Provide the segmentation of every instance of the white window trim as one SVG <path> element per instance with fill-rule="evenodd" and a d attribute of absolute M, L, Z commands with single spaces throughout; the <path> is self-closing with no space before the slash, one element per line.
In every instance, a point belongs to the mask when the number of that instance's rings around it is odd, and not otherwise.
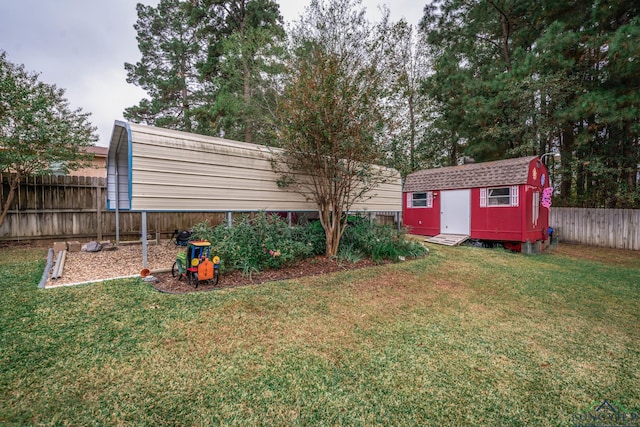
<path fill-rule="evenodd" d="M 519 207 L 519 186 L 515 185 L 513 186 L 496 187 L 484 188 L 480 188 L 480 207 L 489 207 L 493 208 L 508 207 Z M 503 188 L 509 188 L 509 204 L 489 205 L 489 189 L 501 189 Z"/>
<path fill-rule="evenodd" d="M 515 185 L 517 186 L 511 186 L 511 206 L 514 207 L 518 207 L 519 205 L 519 186 Z"/>
<path fill-rule="evenodd" d="M 407 193 L 407 198 L 406 203 L 408 208 L 414 208 L 418 209 L 425 208 L 432 208 L 433 206 L 433 192 L 431 191 L 423 191 L 425 192 L 420 191 L 422 192 L 417 192 Z M 414 206 L 413 203 L 413 195 L 415 194 L 419 194 L 422 193 L 426 194 L 426 206 Z"/>

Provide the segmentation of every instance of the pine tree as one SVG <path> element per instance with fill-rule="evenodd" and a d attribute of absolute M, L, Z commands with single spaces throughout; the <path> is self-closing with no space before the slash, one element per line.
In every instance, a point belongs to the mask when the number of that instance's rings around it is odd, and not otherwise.
<path fill-rule="evenodd" d="M 137 32 L 138 44 L 142 57 L 136 64 L 125 64 L 127 75 L 127 82 L 139 86 L 146 91 L 150 98 L 143 99 L 138 105 L 125 109 L 124 117 L 135 122 L 191 132 L 208 133 L 208 122 L 197 120 L 195 111 L 205 103 L 205 94 L 214 89 L 201 78 L 199 66 L 205 59 L 207 43 L 190 2 L 178 0 L 161 0 L 156 7 L 137 4 L 138 21 L 134 26 Z"/>
<path fill-rule="evenodd" d="M 431 131 L 450 140 L 450 147 L 458 147 L 478 160 L 488 160 L 558 150 L 562 155 L 561 166 L 553 172 L 559 173 L 559 204 L 605 207 L 633 207 L 639 205 L 638 176 L 640 127 L 637 112 L 640 108 L 638 49 L 636 41 L 639 29 L 638 4 L 625 0 L 610 2 L 576 2 L 548 0 L 537 3 L 520 0 L 442 0 L 427 7 L 421 24 L 433 62 L 434 74 L 427 79 L 425 88 L 436 109 L 437 118 Z"/>
<path fill-rule="evenodd" d="M 215 93 L 206 109 L 206 114 L 216 132 L 228 138 L 254 142 L 270 143 L 273 136 L 269 123 L 269 119 L 275 98 L 275 90 L 271 83 L 272 77 L 282 74 L 282 65 L 281 58 L 285 36 L 282 17 L 277 3 L 272 0 L 200 0 L 197 5 L 209 42 L 206 60 L 203 64 L 203 78 L 211 82 L 216 89 Z"/>

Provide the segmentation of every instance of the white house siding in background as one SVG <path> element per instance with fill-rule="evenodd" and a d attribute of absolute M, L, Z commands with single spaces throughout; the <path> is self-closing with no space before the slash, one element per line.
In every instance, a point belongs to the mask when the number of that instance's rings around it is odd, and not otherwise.
<path fill-rule="evenodd" d="M 316 206 L 297 193 L 281 189 L 277 185 L 277 175 L 272 170 L 270 159 L 272 148 L 254 144 L 117 121 L 115 123 L 108 157 L 107 178 L 108 208 L 115 209 L 116 193 L 120 195 L 118 209 L 140 211 L 315 211 Z M 402 207 L 402 190 L 400 177 L 396 170 L 381 168 L 381 172 L 393 178 L 371 192 L 372 197 L 352 207 L 352 211 L 387 212 L 400 212 Z M 119 185 L 116 192 L 116 169 Z"/>

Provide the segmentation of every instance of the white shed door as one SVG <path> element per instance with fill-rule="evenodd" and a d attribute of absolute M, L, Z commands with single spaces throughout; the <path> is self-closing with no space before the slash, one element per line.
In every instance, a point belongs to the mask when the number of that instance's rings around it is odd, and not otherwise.
<path fill-rule="evenodd" d="M 471 211 L 470 207 L 471 201 L 470 194 L 470 190 L 452 190 L 440 192 L 441 220 L 441 228 L 440 233 L 447 234 L 470 235 L 470 215 Z"/>

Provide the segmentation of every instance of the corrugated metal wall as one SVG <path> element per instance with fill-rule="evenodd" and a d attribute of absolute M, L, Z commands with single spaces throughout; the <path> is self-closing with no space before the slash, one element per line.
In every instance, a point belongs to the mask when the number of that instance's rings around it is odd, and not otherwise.
<path fill-rule="evenodd" d="M 314 203 L 306 201 L 302 195 L 277 187 L 277 176 L 271 168 L 269 148 L 262 146 L 129 123 L 131 134 L 131 209 L 142 211 L 256 211 L 260 210 L 275 211 L 311 211 L 316 209 Z M 353 207 L 352 211 L 401 211 L 401 201 L 402 193 L 400 176 L 395 171 L 385 170 L 394 177 L 390 182 L 381 185 L 372 192 L 371 197 Z M 118 155 L 119 175 L 123 175 L 122 169 L 126 156 Z M 115 181 L 110 179 L 110 194 L 116 192 L 111 187 Z M 124 124 L 117 122 L 116 128 L 126 129 Z M 120 134 L 114 129 L 114 138 Z M 126 144 L 120 143 L 121 151 Z M 115 158 L 110 151 L 109 159 Z M 112 139 L 111 149 L 116 145 Z M 124 210 L 121 198 L 120 208 Z"/>

